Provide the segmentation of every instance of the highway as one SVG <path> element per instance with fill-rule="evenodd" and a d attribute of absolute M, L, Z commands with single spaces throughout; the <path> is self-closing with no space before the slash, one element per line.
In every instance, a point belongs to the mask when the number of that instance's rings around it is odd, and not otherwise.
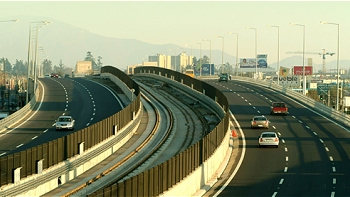
<path fill-rule="evenodd" d="M 216 80 L 206 81 L 224 92 L 230 103 L 230 110 L 237 120 L 243 132 L 244 139 L 246 143 L 245 148 L 240 141 L 240 148 L 245 149 L 242 163 L 231 167 L 240 169 L 229 177 L 223 177 L 226 181 L 216 185 L 205 195 L 210 196 L 258 196 L 346 196 L 350 194 L 349 170 L 350 138 L 349 129 L 342 125 L 334 122 L 307 108 L 297 101 L 292 100 L 267 88 L 261 87 L 238 81 L 220 82 Z M 258 137 L 262 131 L 274 131 L 281 134 L 279 148 L 270 147 L 258 148 Z M 288 116 L 270 115 L 270 106 L 272 101 L 283 101 L 290 107 Z M 250 129 L 250 121 L 254 115 L 265 115 L 271 122 L 269 129 Z"/>
<path fill-rule="evenodd" d="M 38 80 L 39 88 L 42 88 L 42 94 L 39 96 L 41 101 L 36 111 L 33 111 L 22 120 L 6 130 L 0 133 L 0 155 L 2 156 L 23 150 L 63 136 L 84 128 L 108 117 L 120 111 L 123 107 L 116 94 L 106 87 L 93 81 L 82 78 L 42 78 Z M 73 131 L 56 131 L 54 127 L 55 121 L 60 115 L 71 115 L 76 121 L 75 127 Z"/>
<path fill-rule="evenodd" d="M 333 121 L 304 106 L 301 102 L 290 99 L 268 88 L 262 87 L 239 81 L 219 82 L 215 80 L 208 80 L 207 82 L 225 93 L 230 105 L 230 109 L 238 123 L 243 133 L 239 134 L 241 154 L 236 157 L 243 157 L 242 163 L 236 163 L 232 167 L 231 172 L 237 169 L 234 173 L 230 173 L 227 177 L 221 177 L 222 181 L 215 185 L 205 196 L 348 196 L 350 192 L 349 173 L 350 133 L 348 128 L 341 124 Z M 19 151 L 68 134 L 74 131 L 55 131 L 53 125 L 56 118 L 61 114 L 71 115 L 77 120 L 76 131 L 116 113 L 122 109 L 122 105 L 113 107 L 117 96 L 100 84 L 82 78 L 66 79 L 45 78 L 39 80 L 39 87 L 43 89 L 43 95 L 39 95 L 42 101 L 37 110 L 28 115 L 20 122 L 0 134 L 0 155 L 4 155 Z M 274 131 L 281 134 L 279 148 L 270 147 L 258 148 L 258 137 L 262 131 Z M 254 115 L 264 115 L 271 121 L 269 129 L 250 129 L 250 121 Z M 289 106 L 289 112 L 288 116 L 270 115 L 270 106 L 273 101 L 283 101 Z"/>

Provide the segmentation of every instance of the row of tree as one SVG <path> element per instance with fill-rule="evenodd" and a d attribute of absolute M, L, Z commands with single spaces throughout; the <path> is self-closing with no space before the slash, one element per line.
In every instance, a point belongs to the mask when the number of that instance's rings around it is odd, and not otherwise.
<path fill-rule="evenodd" d="M 25 61 L 16 59 L 16 61 L 13 65 L 7 58 L 1 58 L 0 61 L 0 66 L 2 73 L 6 72 L 5 73 L 10 76 L 27 76 L 28 74 L 28 62 L 23 62 Z M 44 59 L 40 64 L 42 69 L 39 74 L 45 75 L 53 73 L 57 73 L 58 75 L 63 76 L 66 74 L 70 74 L 73 72 L 73 68 L 66 67 L 60 59 L 60 61 L 58 65 L 53 65 L 52 61 L 48 59 Z M 86 56 L 83 61 L 91 61 L 92 63 L 93 70 L 100 70 L 103 64 L 101 60 L 102 60 L 102 57 L 100 56 L 97 57 L 97 60 L 95 59 L 90 51 L 88 51 Z M 4 83 L 0 81 L 0 85 Z M 30 64 L 33 65 L 33 63 Z"/>

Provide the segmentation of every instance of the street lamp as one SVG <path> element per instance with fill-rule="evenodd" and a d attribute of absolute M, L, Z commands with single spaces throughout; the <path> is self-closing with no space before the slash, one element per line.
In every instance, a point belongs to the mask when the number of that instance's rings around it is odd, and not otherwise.
<path fill-rule="evenodd" d="M 278 64 L 277 73 L 277 84 L 279 84 L 279 80 L 280 66 L 280 39 L 279 26 L 269 25 L 266 26 L 271 27 L 276 27 L 278 30 L 278 47 L 277 45 L 278 53 L 277 60 Z"/>
<path fill-rule="evenodd" d="M 238 76 L 238 33 L 228 32 L 228 34 L 233 34 L 237 35 L 236 48 L 237 46 L 236 51 L 236 76 Z"/>
<path fill-rule="evenodd" d="M 223 61 L 224 63 L 223 59 L 224 53 L 224 37 L 222 36 L 217 35 L 214 37 L 217 37 L 222 38 L 223 42 L 222 41 L 222 69 L 223 67 L 224 65 Z M 223 71 L 221 68 L 221 72 L 223 72 Z"/>
<path fill-rule="evenodd" d="M 246 29 L 251 29 L 255 30 L 255 75 L 257 75 L 257 62 L 258 64 L 257 59 L 257 29 L 256 28 L 246 27 Z"/>
<path fill-rule="evenodd" d="M 202 64 L 201 51 L 201 43 L 196 43 L 194 44 L 199 44 L 200 46 L 200 77 L 202 73 Z"/>
<path fill-rule="evenodd" d="M 210 45 L 210 58 L 209 71 L 209 76 L 211 76 L 211 40 L 202 39 L 202 41 L 209 41 Z"/>
<path fill-rule="evenodd" d="M 339 28 L 339 24 L 337 23 L 331 23 L 323 21 L 321 21 L 321 24 L 326 24 L 337 25 L 337 29 L 338 33 L 337 38 L 338 36 L 337 41 L 338 43 L 336 44 L 338 45 L 337 48 L 337 88 L 336 95 L 337 93 L 336 100 L 336 110 L 340 109 L 339 108 L 339 55 L 340 43 Z"/>
<path fill-rule="evenodd" d="M 300 24 L 290 23 L 290 25 L 295 26 L 302 26 L 303 28 L 303 94 L 306 95 L 306 83 L 305 68 L 305 25 Z"/>
<path fill-rule="evenodd" d="M 31 47 L 32 29 L 32 24 L 36 24 L 36 30 L 38 30 L 38 25 L 48 24 L 51 22 L 45 21 L 33 21 L 35 22 L 30 22 L 29 29 L 29 36 L 28 53 L 28 73 L 27 85 L 26 100 L 26 104 L 28 103 L 29 99 L 29 86 L 30 70 L 30 66 L 33 59 L 30 59 L 31 51 Z M 35 46 L 35 53 L 37 53 L 37 43 Z M 36 38 L 37 40 L 37 36 L 38 32 L 36 32 Z M 34 83 L 34 87 L 35 89 L 35 85 Z"/>

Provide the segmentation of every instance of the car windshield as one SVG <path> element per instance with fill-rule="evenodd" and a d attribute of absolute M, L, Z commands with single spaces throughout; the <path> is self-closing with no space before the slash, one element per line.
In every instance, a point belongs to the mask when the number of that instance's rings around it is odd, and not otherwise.
<path fill-rule="evenodd" d="M 71 122 L 71 118 L 59 118 L 59 122 Z"/>
<path fill-rule="evenodd" d="M 261 135 L 263 136 L 261 137 L 275 137 L 277 136 L 273 133 L 266 133 Z"/>

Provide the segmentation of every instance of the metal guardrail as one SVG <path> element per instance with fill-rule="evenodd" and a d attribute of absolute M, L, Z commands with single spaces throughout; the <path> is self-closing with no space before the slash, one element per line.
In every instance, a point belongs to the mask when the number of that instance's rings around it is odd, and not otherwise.
<path fill-rule="evenodd" d="M 249 78 L 243 77 L 234 77 L 233 80 L 242 81 L 252 83 L 256 85 L 268 87 L 274 90 L 282 93 L 308 106 L 314 110 L 325 116 L 332 118 L 344 124 L 345 125 L 350 126 L 350 115 L 343 113 L 321 103 L 316 101 L 315 100 L 300 93 L 274 83 L 272 81 L 268 81 Z"/>

